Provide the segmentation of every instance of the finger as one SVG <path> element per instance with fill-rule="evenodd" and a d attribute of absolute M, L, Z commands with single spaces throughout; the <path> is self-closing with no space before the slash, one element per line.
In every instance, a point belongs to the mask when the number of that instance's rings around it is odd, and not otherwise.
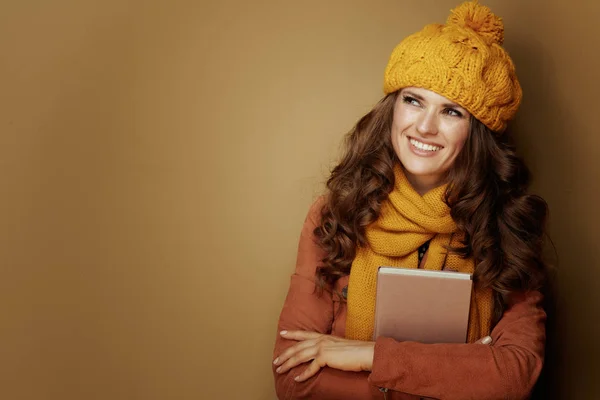
<path fill-rule="evenodd" d="M 292 340 L 304 340 L 315 339 L 323 335 L 323 334 L 316 332 L 296 330 L 289 331 L 285 330 L 284 330 L 280 332 L 280 335 L 284 338 Z"/>
<path fill-rule="evenodd" d="M 283 351 L 273 362 L 273 364 L 278 365 L 282 364 L 295 354 L 298 352 L 315 345 L 315 340 L 304 340 L 297 343 Z"/>
<path fill-rule="evenodd" d="M 492 339 L 491 336 L 486 336 L 475 342 L 475 344 L 491 345 L 490 344 L 492 343 Z"/>
<path fill-rule="evenodd" d="M 276 369 L 276 372 L 281 373 L 285 373 L 291 369 L 301 364 L 312 360 L 315 358 L 317 351 L 317 346 L 311 346 L 311 347 L 298 351 Z"/>
<path fill-rule="evenodd" d="M 302 382 L 308 379 L 316 374 L 322 368 L 316 360 L 313 360 L 308 366 L 301 374 L 294 378 L 294 380 L 298 382 Z"/>

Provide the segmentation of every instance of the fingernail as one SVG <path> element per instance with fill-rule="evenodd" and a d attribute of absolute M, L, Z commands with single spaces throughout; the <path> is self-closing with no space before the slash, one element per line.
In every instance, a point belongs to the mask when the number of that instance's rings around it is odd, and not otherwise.
<path fill-rule="evenodd" d="M 276 364 L 278 363 L 279 359 L 280 358 L 276 358 L 273 362 L 273 364 L 277 365 Z"/>
<path fill-rule="evenodd" d="M 282 335 L 286 335 L 288 333 L 287 330 L 283 330 L 279 333 Z"/>
<path fill-rule="evenodd" d="M 489 336 L 487 336 L 482 339 L 482 344 L 488 344 L 492 342 L 492 338 Z"/>
<path fill-rule="evenodd" d="M 299 381 L 300 380 L 300 376 L 296 376 L 294 379 L 295 381 Z"/>
<path fill-rule="evenodd" d="M 279 372 L 281 371 L 282 367 L 278 367 L 276 370 L 276 372 L 280 373 Z"/>

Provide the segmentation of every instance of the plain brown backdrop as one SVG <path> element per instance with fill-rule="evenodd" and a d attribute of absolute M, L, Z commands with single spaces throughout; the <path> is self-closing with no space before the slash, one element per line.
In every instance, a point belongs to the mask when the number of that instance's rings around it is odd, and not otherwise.
<path fill-rule="evenodd" d="M 0 398 L 8 400 L 243 399 L 274 400 L 270 364 L 276 321 L 294 264 L 296 244 L 303 218 L 336 157 L 341 136 L 381 97 L 383 68 L 394 45 L 403 37 L 430 22 L 443 22 L 456 0 L 391 1 L 248 1 L 2 0 L 0 10 Z M 552 210 L 551 235 L 559 252 L 557 317 L 553 319 L 551 362 L 546 398 L 589 399 L 600 397 L 598 366 L 600 259 L 598 255 L 600 144 L 599 69 L 600 7 L 596 1 L 489 0 L 484 2 L 506 20 L 506 47 L 514 58 L 526 95 L 514 127 L 520 148 L 536 176 L 534 190 L 546 198 Z"/>

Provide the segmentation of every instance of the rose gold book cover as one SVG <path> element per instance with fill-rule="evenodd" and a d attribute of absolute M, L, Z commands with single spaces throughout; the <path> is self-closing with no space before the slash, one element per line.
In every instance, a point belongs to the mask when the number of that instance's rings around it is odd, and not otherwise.
<path fill-rule="evenodd" d="M 379 336 L 390 337 L 400 341 L 415 341 L 425 343 L 466 343 L 472 284 L 472 274 L 449 271 L 437 271 L 389 267 L 380 267 L 378 273 L 375 316 L 374 339 Z"/>

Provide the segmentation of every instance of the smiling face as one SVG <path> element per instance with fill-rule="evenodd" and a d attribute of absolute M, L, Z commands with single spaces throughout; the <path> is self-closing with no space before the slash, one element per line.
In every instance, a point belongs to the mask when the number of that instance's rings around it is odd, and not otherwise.
<path fill-rule="evenodd" d="M 434 92 L 422 88 L 410 87 L 401 90 L 397 97 L 394 109 L 391 137 L 393 147 L 396 154 L 404 168 L 406 176 L 416 191 L 422 195 L 428 191 L 443 184 L 446 174 L 453 164 L 455 159 L 462 149 L 469 134 L 470 126 L 470 115 L 468 111 L 444 97 Z"/>

